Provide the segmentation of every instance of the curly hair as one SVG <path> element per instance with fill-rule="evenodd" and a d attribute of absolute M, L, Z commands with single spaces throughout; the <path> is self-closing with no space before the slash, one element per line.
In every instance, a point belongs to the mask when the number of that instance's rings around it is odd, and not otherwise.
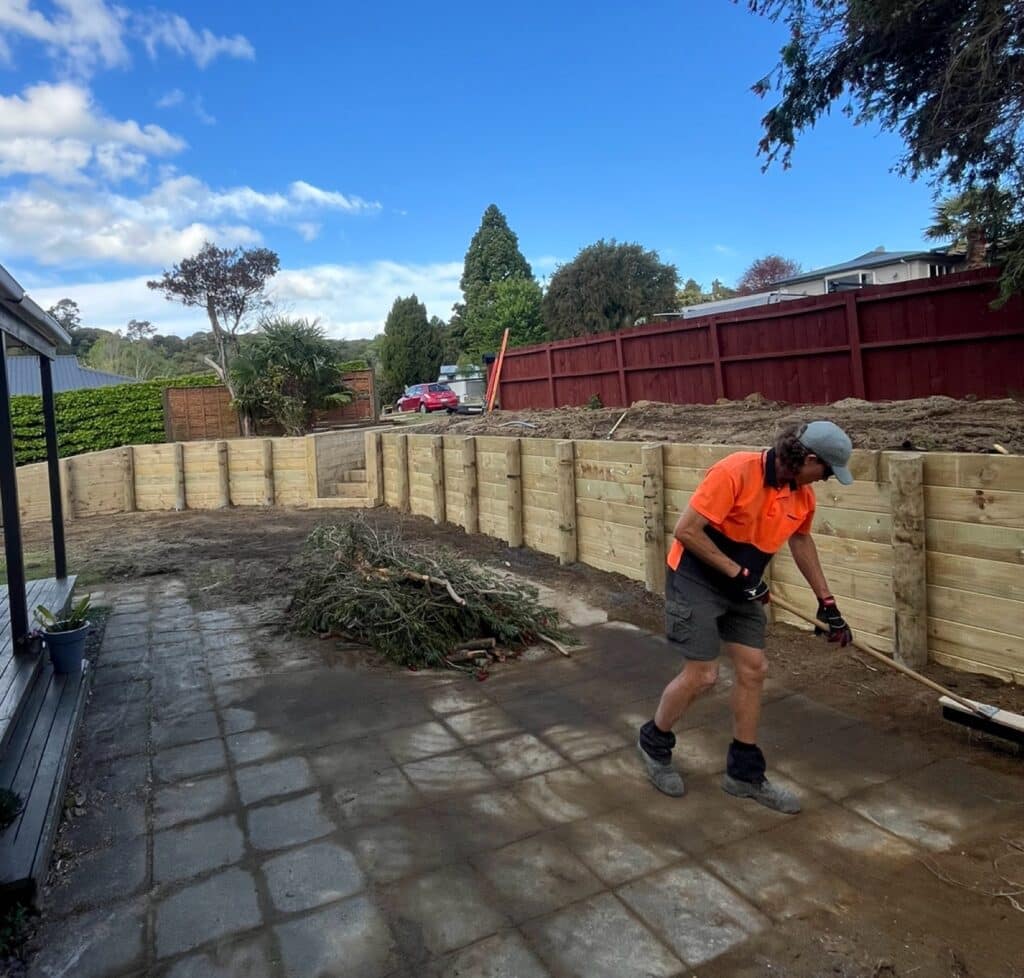
<path fill-rule="evenodd" d="M 781 431 L 775 440 L 774 447 L 777 460 L 781 467 L 788 475 L 793 476 L 800 470 L 806 457 L 811 452 L 800 442 L 800 437 L 806 428 L 806 424 L 794 424 Z"/>

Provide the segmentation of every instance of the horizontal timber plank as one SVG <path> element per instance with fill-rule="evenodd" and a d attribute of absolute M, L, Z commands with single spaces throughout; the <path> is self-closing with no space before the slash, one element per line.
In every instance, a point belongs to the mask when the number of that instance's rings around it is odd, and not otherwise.
<path fill-rule="evenodd" d="M 620 564 L 593 554 L 585 554 L 581 548 L 579 560 L 583 563 L 609 573 L 616 573 L 633 580 L 641 581 L 645 580 L 645 573 L 643 565 L 633 566 Z"/>
<path fill-rule="evenodd" d="M 819 506 L 816 511 L 813 530 L 814 534 L 879 543 L 891 542 L 891 517 L 887 514 L 855 510 L 846 510 Z"/>
<path fill-rule="evenodd" d="M 1024 571 L 1017 565 L 1004 562 L 933 552 L 927 554 L 927 577 L 929 585 L 934 585 L 971 592 L 1024 601 Z"/>
<path fill-rule="evenodd" d="M 641 443 L 635 442 L 618 442 L 591 440 L 575 441 L 575 456 L 577 460 L 604 463 L 631 463 L 639 466 L 641 459 Z"/>
<path fill-rule="evenodd" d="M 1024 656 L 1019 639 L 1006 633 L 944 620 L 929 616 L 928 622 L 929 644 L 957 645 L 969 651 L 970 656 L 977 662 L 1010 672 L 1024 672 Z"/>
<path fill-rule="evenodd" d="M 603 520 L 611 524 L 638 529 L 642 532 L 644 512 L 642 507 L 626 504 L 577 498 L 576 510 L 579 517 L 586 517 L 596 520 Z"/>
<path fill-rule="evenodd" d="M 893 633 L 893 609 L 849 597 L 841 603 L 841 610 L 854 632 L 862 631 L 868 635 L 880 636 L 892 639 Z M 808 614 L 814 614 L 817 607 L 817 598 L 808 587 L 773 581 L 772 586 L 782 598 L 807 610 Z"/>
<path fill-rule="evenodd" d="M 615 463 L 592 461 L 582 461 L 577 457 L 574 468 L 577 480 L 585 479 L 598 480 L 629 484 L 642 485 L 642 469 L 639 463 Z"/>
<path fill-rule="evenodd" d="M 892 577 L 879 576 L 823 563 L 822 566 L 831 591 L 840 602 L 847 597 L 868 602 L 888 608 L 893 608 Z M 789 554 L 780 554 L 773 561 L 771 567 L 771 583 L 780 582 L 801 586 L 805 585 L 805 580 Z"/>
<path fill-rule="evenodd" d="M 1006 598 L 937 586 L 929 582 L 928 591 L 928 616 L 975 627 L 989 628 L 1024 639 L 1024 602 Z M 1017 644 L 1024 660 L 1024 640 Z"/>
<path fill-rule="evenodd" d="M 630 485 L 598 480 L 582 479 L 576 478 L 576 489 L 577 501 L 584 499 L 623 503 L 635 506 L 642 506 L 643 494 L 641 485 Z"/>
<path fill-rule="evenodd" d="M 1024 528 L 1024 492 L 1013 492 L 989 489 L 971 489 L 924 486 L 925 512 L 930 519 L 975 523 L 1017 528 Z"/>
<path fill-rule="evenodd" d="M 1024 456 L 1008 456 L 941 453 L 925 453 L 923 459 L 925 485 L 1024 492 Z"/>
<path fill-rule="evenodd" d="M 1005 562 L 1024 566 L 1024 529 L 1008 528 L 981 524 L 925 519 L 927 551 Z"/>
<path fill-rule="evenodd" d="M 973 649 L 953 644 L 930 640 L 929 655 L 932 660 L 941 665 L 960 671 L 990 676 L 1011 683 L 1024 684 L 1024 664 L 1017 668 L 1002 668 L 976 658 Z"/>

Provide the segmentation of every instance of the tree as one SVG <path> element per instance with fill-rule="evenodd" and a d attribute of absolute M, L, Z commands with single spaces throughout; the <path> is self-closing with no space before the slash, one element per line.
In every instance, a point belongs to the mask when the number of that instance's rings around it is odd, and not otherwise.
<path fill-rule="evenodd" d="M 262 322 L 258 332 L 232 362 L 231 369 L 235 405 L 240 412 L 279 423 L 288 435 L 299 435 L 310 429 L 315 410 L 348 403 L 353 395 L 343 384 L 341 366 L 332 343 L 328 341 L 318 323 L 277 317 Z"/>
<path fill-rule="evenodd" d="M 681 309 L 686 307 L 733 297 L 737 294 L 736 290 L 724 286 L 718 278 L 714 279 L 709 292 L 705 292 L 701 284 L 690 278 L 686 282 L 681 290 L 677 293 L 676 302 Z"/>
<path fill-rule="evenodd" d="M 872 122 L 901 135 L 906 146 L 896 170 L 915 179 L 927 175 L 935 184 L 962 191 L 1003 182 L 1015 205 L 1001 284 L 1003 297 L 1024 289 L 1024 88 L 1020 49 L 1024 28 L 1023 0 L 930 0 L 888 0 L 882 4 L 843 0 L 747 0 L 752 11 L 786 23 L 790 34 L 775 70 L 752 86 L 760 96 L 778 90 L 780 100 L 765 115 L 759 149 L 768 164 L 777 159 L 789 167 L 797 138 L 841 99 L 844 112 L 858 123 Z"/>
<path fill-rule="evenodd" d="M 533 278 L 510 278 L 487 287 L 484 296 L 464 334 L 464 350 L 478 362 L 483 353 L 496 352 L 500 346 L 505 329 L 509 328 L 509 347 L 541 342 L 548 338 L 543 321 L 541 288 Z"/>
<path fill-rule="evenodd" d="M 380 351 L 382 382 L 381 399 L 385 402 L 393 401 L 410 384 L 428 382 L 436 379 L 441 364 L 442 340 L 437 327 L 428 323 L 426 307 L 413 295 L 407 298 L 396 298 L 386 320 Z"/>
<path fill-rule="evenodd" d="M 781 280 L 792 277 L 800 273 L 802 269 L 799 263 L 782 257 L 776 254 L 771 254 L 762 258 L 756 259 L 746 270 L 737 285 L 736 292 L 740 295 L 747 295 L 768 290 L 772 285 Z"/>
<path fill-rule="evenodd" d="M 494 347 L 495 316 L 510 313 L 509 303 L 529 304 L 532 296 L 540 291 L 534 280 L 531 267 L 519 249 L 517 236 L 509 227 L 506 218 L 496 205 L 491 204 L 485 211 L 465 255 L 463 274 L 460 281 L 464 301 L 456 305 L 446 338 L 445 352 L 455 355 L 466 352 L 476 355 Z M 501 287 L 511 281 L 529 282 L 534 286 Z M 528 334 L 535 324 L 530 323 L 524 327 Z"/>
<path fill-rule="evenodd" d="M 76 302 L 69 298 L 63 298 L 46 311 L 71 335 L 81 327 L 81 318 L 80 309 Z"/>
<path fill-rule="evenodd" d="M 543 311 L 545 326 L 550 337 L 555 339 L 610 331 L 633 325 L 638 318 L 675 309 L 678 277 L 675 266 L 662 263 L 655 251 L 644 250 L 639 244 L 622 244 L 602 240 L 581 250 L 574 260 L 554 271 L 543 301 Z"/>
<path fill-rule="evenodd" d="M 183 260 L 157 280 L 146 282 L 149 288 L 160 292 L 170 301 L 177 301 L 187 306 L 205 308 L 209 319 L 216 347 L 216 359 L 206 358 L 234 398 L 230 366 L 231 360 L 238 352 L 239 334 L 252 314 L 268 304 L 265 291 L 267 283 L 279 269 L 278 255 L 269 249 L 221 249 L 207 241 L 197 254 Z"/>
<path fill-rule="evenodd" d="M 954 196 L 948 197 L 937 204 L 934 222 L 924 231 L 927 237 L 934 240 L 951 241 L 952 248 L 965 253 L 965 264 L 968 269 L 981 267 L 991 262 L 1006 243 L 1005 231 L 1011 222 L 1013 203 L 1009 192 L 995 184 L 984 187 L 972 188 Z"/>

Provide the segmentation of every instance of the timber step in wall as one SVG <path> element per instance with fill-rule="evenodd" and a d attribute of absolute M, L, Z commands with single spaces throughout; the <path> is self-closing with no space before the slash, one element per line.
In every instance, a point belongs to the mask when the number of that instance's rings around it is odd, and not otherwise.
<path fill-rule="evenodd" d="M 813 535 L 830 585 L 851 625 L 871 644 L 913 665 L 929 659 L 959 669 L 1024 683 L 1024 456 L 856 451 L 850 464 L 858 481 L 846 488 L 833 481 L 815 485 L 818 505 Z M 558 556 L 562 563 L 580 562 L 645 583 L 649 591 L 663 590 L 664 562 L 675 524 L 708 467 L 741 447 L 497 437 L 472 437 L 371 432 L 366 434 L 367 505 L 386 505 Z M 781 596 L 813 610 L 817 602 L 785 549 L 771 564 L 770 583 Z"/>

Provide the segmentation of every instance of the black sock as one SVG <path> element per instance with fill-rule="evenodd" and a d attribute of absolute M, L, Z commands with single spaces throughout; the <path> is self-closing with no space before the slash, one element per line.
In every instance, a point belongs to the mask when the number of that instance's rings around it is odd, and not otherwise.
<path fill-rule="evenodd" d="M 653 719 L 643 725 L 640 731 L 640 744 L 643 750 L 653 759 L 661 763 L 669 763 L 672 751 L 676 743 L 675 735 L 670 731 L 666 732 L 659 729 Z"/>
<path fill-rule="evenodd" d="M 766 763 L 763 753 L 756 744 L 748 744 L 734 739 L 730 745 L 727 758 L 727 774 L 736 780 L 752 783 L 759 783 L 765 780 Z"/>

